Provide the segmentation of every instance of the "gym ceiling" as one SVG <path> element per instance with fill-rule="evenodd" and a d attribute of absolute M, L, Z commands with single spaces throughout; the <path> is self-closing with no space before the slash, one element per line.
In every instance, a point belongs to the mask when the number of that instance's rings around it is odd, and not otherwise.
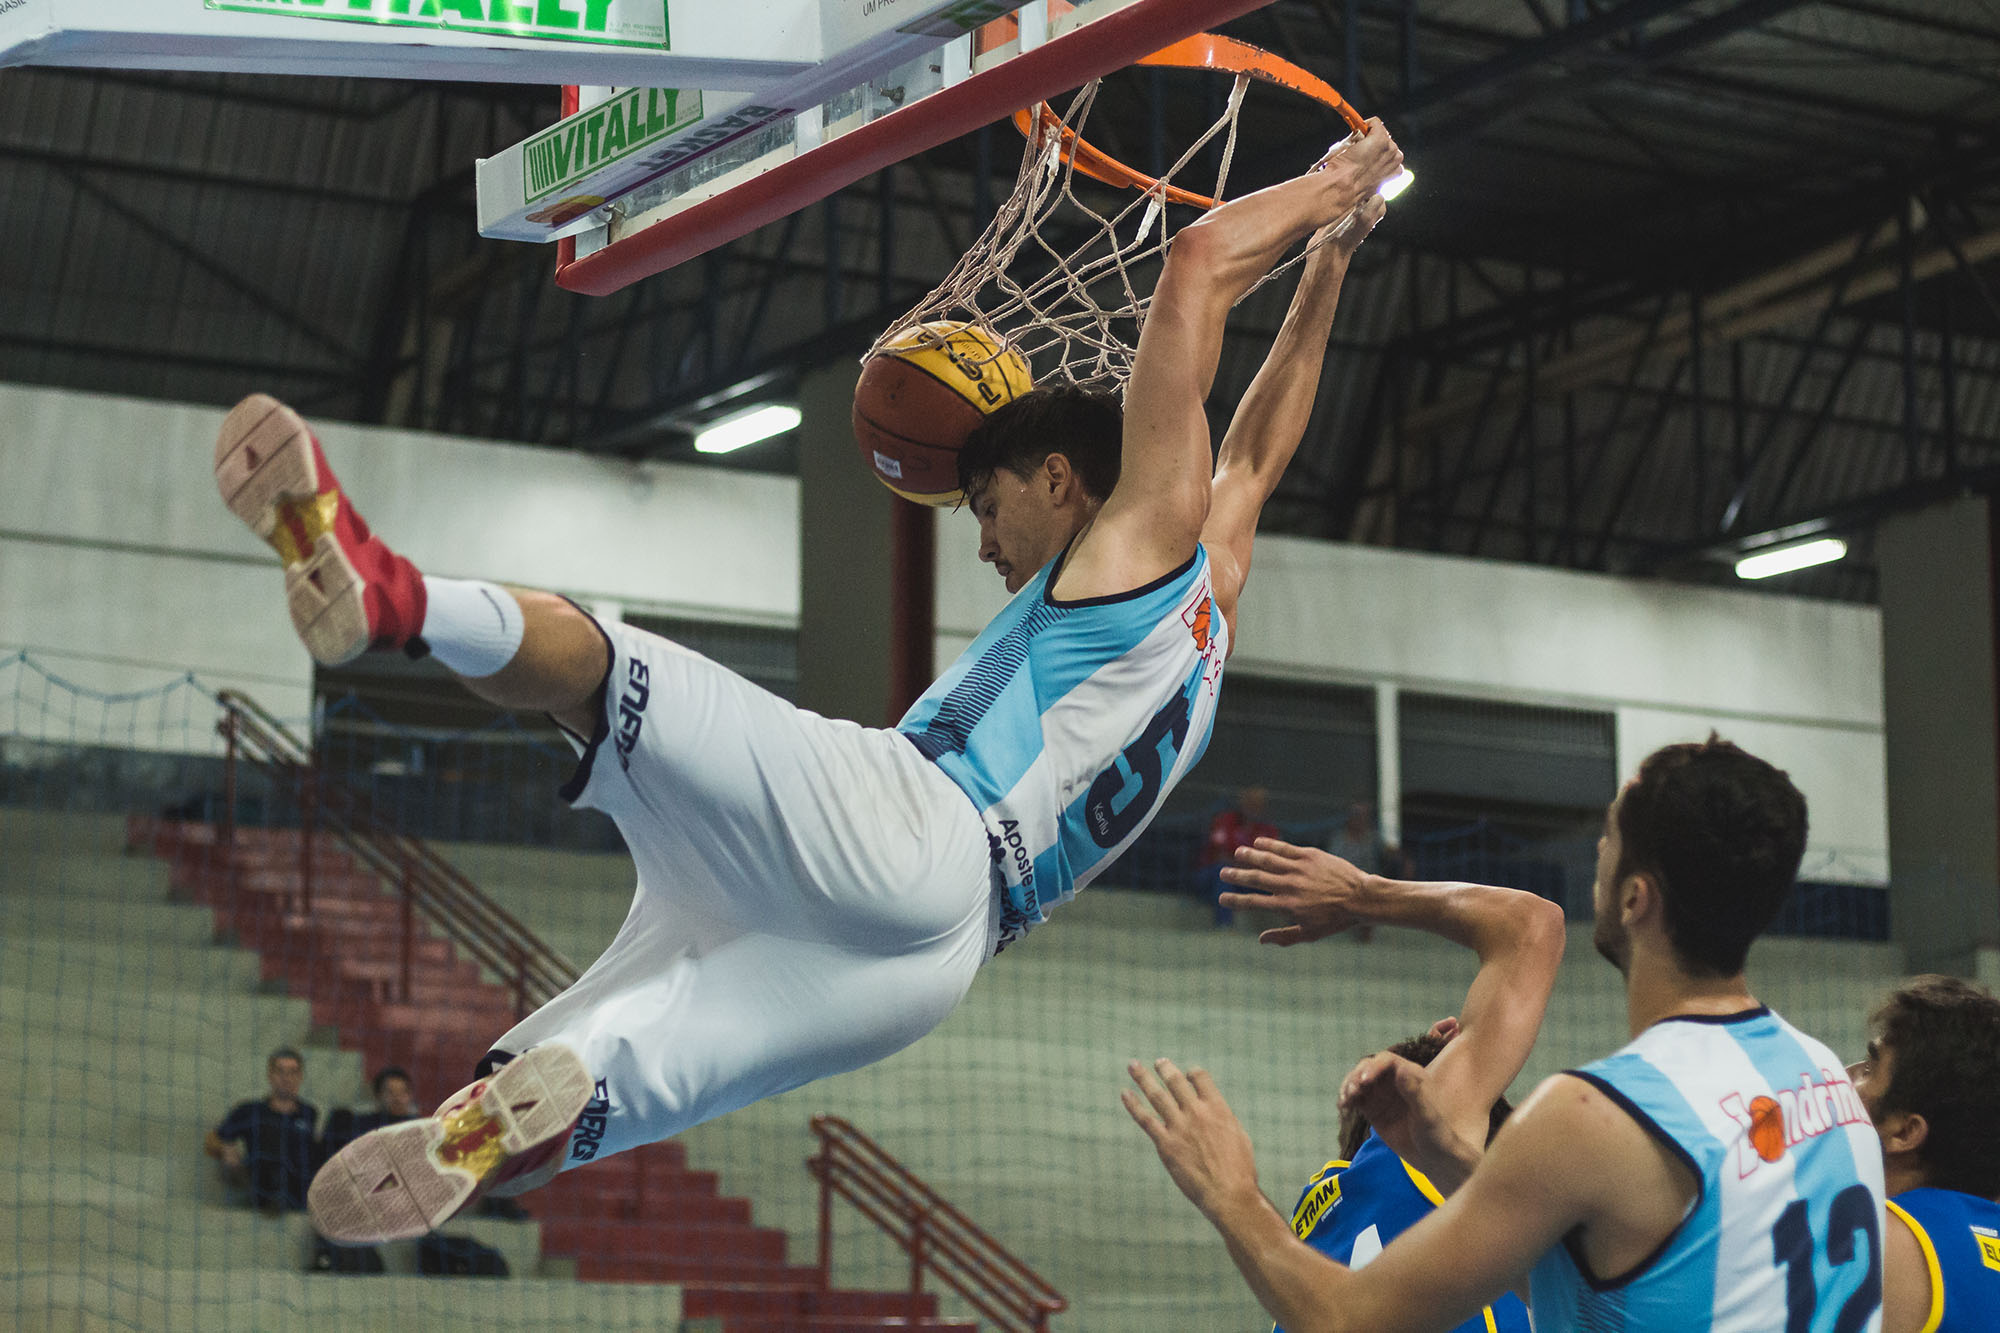
<path fill-rule="evenodd" d="M 1876 594 L 1868 537 L 1882 514 L 2000 483 L 2000 0 L 1279 0 L 1225 29 L 1307 66 L 1392 125 L 1421 178 L 1356 261 L 1316 416 L 1266 530 L 1653 577 L 1731 583 L 1734 554 L 1785 537 L 1824 530 L 1851 542 L 1847 561 L 1770 581 L 1773 590 L 1866 601 Z M 16 67 L 0 73 L 0 381 L 220 405 L 261 387 L 320 415 L 635 458 L 692 459 L 691 428 L 732 408 L 785 394 L 801 368 L 853 356 L 936 281 L 1012 182 L 1021 142 L 1005 125 L 941 147 L 698 260 L 605 299 L 555 289 L 549 252 L 475 236 L 472 163 L 556 118 L 553 88 Z M 1225 90 L 1206 76 L 1147 72 L 1109 86 L 1090 124 L 1100 145 L 1147 166 L 1195 137 Z M 1303 170 L 1338 132 L 1323 111 L 1259 85 L 1248 100 L 1231 192 Z M 1254 372 L 1289 289 L 1275 282 L 1240 308 L 1211 406 L 1219 424 Z M 789 470 L 796 445 L 777 440 L 723 464 Z"/>

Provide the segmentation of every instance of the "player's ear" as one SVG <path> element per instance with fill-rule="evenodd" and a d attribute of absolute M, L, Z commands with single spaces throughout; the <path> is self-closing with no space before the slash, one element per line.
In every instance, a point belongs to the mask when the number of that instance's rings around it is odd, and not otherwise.
<path fill-rule="evenodd" d="M 1618 903 L 1622 922 L 1628 929 L 1649 917 L 1659 918 L 1663 925 L 1664 903 L 1658 879 L 1649 872 L 1639 871 L 1626 875 L 1617 886 Z"/>
<path fill-rule="evenodd" d="M 1059 452 L 1050 452 L 1043 461 L 1042 480 L 1046 485 L 1051 499 L 1058 504 L 1063 503 L 1080 483 L 1073 466 L 1067 456 Z"/>
<path fill-rule="evenodd" d="M 1928 1122 L 1921 1114 L 1910 1112 L 1895 1112 L 1883 1117 L 1877 1127 L 1884 1154 L 1917 1152 L 1928 1139 Z"/>

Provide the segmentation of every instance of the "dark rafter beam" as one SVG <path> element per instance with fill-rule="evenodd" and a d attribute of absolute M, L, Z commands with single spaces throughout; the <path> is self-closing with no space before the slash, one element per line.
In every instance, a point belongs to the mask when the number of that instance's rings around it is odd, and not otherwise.
<path fill-rule="evenodd" d="M 1481 92 L 1571 54 L 1609 42 L 1650 21 L 1689 6 L 1694 0 L 1628 0 L 1613 10 L 1570 25 L 1544 37 L 1514 45 L 1495 56 L 1418 86 L 1382 112 L 1384 120 L 1417 115 L 1431 108 L 1448 105 L 1468 95 Z"/>

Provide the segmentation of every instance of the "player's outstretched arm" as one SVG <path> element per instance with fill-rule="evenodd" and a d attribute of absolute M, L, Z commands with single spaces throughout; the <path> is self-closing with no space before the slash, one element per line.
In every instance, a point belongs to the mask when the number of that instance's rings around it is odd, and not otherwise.
<path fill-rule="evenodd" d="M 1483 1145 L 1490 1107 L 1519 1072 L 1533 1046 L 1559 968 L 1566 937 L 1562 908 L 1536 895 L 1506 888 L 1461 883 L 1416 883 L 1367 874 L 1335 855 L 1270 839 L 1259 839 L 1254 847 L 1238 849 L 1236 864 L 1222 870 L 1222 878 L 1238 891 L 1221 895 L 1224 907 L 1276 910 L 1293 923 L 1264 933 L 1264 940 L 1282 945 L 1320 938 L 1357 922 L 1407 926 L 1435 934 L 1473 950 L 1480 964 L 1459 1016 L 1457 1033 L 1423 1074 L 1430 1103 L 1464 1142 Z"/>
<path fill-rule="evenodd" d="M 1184 1076 L 1168 1061 L 1149 1070 L 1135 1063 L 1128 1069 L 1139 1089 L 1121 1094 L 1127 1110 L 1152 1141 L 1174 1182 L 1220 1232 L 1237 1266 L 1269 1314 L 1292 1333 L 1409 1333 L 1453 1327 L 1511 1288 L 1526 1291 L 1526 1276 L 1540 1256 L 1576 1227 L 1609 1220 L 1651 1245 L 1670 1230 L 1693 1190 L 1666 1183 L 1656 1217 L 1616 1217 L 1618 1195 L 1673 1168 L 1639 1126 L 1596 1090 L 1576 1079 L 1551 1078 L 1523 1106 L 1466 1188 L 1387 1247 L 1366 1269 L 1352 1271 L 1305 1245 L 1257 1188 L 1250 1142 L 1206 1072 Z"/>
<path fill-rule="evenodd" d="M 1313 411 L 1338 298 L 1354 251 L 1385 213 L 1387 202 L 1373 194 L 1349 217 L 1317 231 L 1289 310 L 1265 360 L 1237 408 L 1217 455 L 1209 512 L 1200 538 L 1210 552 L 1216 601 L 1234 633 L 1236 606 L 1250 567 L 1255 534 L 1261 510 L 1276 489 L 1299 444 Z"/>
<path fill-rule="evenodd" d="M 1208 514 L 1213 463 L 1203 406 L 1216 372 L 1226 319 L 1232 304 L 1273 267 L 1289 246 L 1358 208 L 1401 168 L 1401 154 L 1386 130 L 1373 121 L 1369 133 L 1343 142 L 1305 175 L 1227 203 L 1176 234 L 1151 300 L 1127 390 L 1120 480 L 1064 574 L 1080 576 L 1086 596 L 1096 587 L 1123 588 L 1156 576 L 1192 555 Z"/>

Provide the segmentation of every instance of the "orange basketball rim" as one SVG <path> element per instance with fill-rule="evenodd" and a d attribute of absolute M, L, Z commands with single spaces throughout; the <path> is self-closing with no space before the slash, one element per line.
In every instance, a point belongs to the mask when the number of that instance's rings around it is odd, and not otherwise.
<path fill-rule="evenodd" d="M 1138 61 L 1139 65 L 1191 69 L 1245 76 L 1299 93 L 1336 112 L 1356 133 L 1367 133 L 1366 122 L 1334 87 L 1288 60 L 1246 42 L 1213 34 L 1198 34 L 1182 40 Z M 1062 161 L 1084 175 L 1112 185 L 1157 194 L 1166 201 L 1206 209 L 1218 206 L 1221 200 L 1169 184 L 1129 166 L 1085 142 L 1046 101 L 1014 113 L 1014 123 L 1024 136 L 1033 137 L 1038 129 L 1060 135 Z"/>

